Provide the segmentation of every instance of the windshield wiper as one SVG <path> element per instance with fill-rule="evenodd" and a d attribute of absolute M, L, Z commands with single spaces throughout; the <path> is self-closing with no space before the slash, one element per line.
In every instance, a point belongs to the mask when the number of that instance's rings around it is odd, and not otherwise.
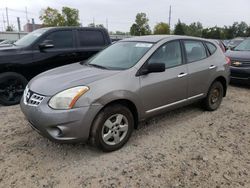
<path fill-rule="evenodd" d="M 86 65 L 92 66 L 98 68 L 104 69 L 108 69 L 108 68 L 100 65 L 94 64 L 88 64 Z"/>

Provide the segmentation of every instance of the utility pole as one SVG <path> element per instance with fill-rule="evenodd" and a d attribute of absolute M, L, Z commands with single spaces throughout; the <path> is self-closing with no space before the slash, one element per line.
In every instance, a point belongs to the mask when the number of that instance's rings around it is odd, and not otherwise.
<path fill-rule="evenodd" d="M 172 9 L 170 4 L 169 13 L 169 26 L 171 29 L 171 17 L 172 11 L 171 13 Z"/>
<path fill-rule="evenodd" d="M 6 6 L 6 12 L 7 24 L 8 28 L 9 26 L 9 21 L 8 12 L 8 8 Z"/>
<path fill-rule="evenodd" d="M 18 30 L 20 33 L 21 29 L 20 18 L 18 16 L 17 18 Z"/>
<path fill-rule="evenodd" d="M 35 21 L 33 17 L 32 19 L 32 31 L 36 30 L 35 29 Z"/>
<path fill-rule="evenodd" d="M 27 7 L 25 7 L 25 11 L 27 23 L 29 23 L 28 14 Z"/>
<path fill-rule="evenodd" d="M 107 31 L 109 26 L 108 25 L 108 18 L 106 18 L 106 27 Z"/>
<path fill-rule="evenodd" d="M 5 24 L 5 20 L 4 13 L 2 14 L 3 18 L 3 28 L 4 26 L 3 30 L 5 30 L 6 29 Z"/>
<path fill-rule="evenodd" d="M 95 18 L 93 16 L 93 25 L 95 28 Z"/>

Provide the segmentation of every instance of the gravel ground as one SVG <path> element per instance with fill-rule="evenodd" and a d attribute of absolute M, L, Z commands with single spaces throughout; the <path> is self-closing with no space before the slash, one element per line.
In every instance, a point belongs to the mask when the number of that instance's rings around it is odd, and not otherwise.
<path fill-rule="evenodd" d="M 117 187 L 215 187 L 250 187 L 250 88 L 229 86 L 228 95 L 224 100 L 219 110 L 212 112 L 203 112 L 197 104 L 189 106 L 161 115 L 142 124 L 139 129 L 134 132 L 130 140 L 121 150 L 111 153 L 103 153 L 87 145 L 62 145 L 53 143 L 42 137 L 31 129 L 20 110 L 19 106 L 7 107 L 0 107 L 0 187 Z"/>

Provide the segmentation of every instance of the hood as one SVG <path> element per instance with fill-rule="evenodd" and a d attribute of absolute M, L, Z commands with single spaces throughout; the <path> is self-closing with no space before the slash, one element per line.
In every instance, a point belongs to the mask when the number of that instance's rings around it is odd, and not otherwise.
<path fill-rule="evenodd" d="M 23 49 L 23 47 L 19 46 L 9 45 L 11 46 L 0 46 L 0 55 L 7 55 L 14 54 L 12 53 Z"/>
<path fill-rule="evenodd" d="M 12 44 L 2 44 L 1 43 L 0 48 L 6 47 L 10 47 L 14 45 Z"/>
<path fill-rule="evenodd" d="M 50 70 L 39 75 L 32 79 L 29 84 L 29 89 L 39 94 L 47 96 L 51 96 L 54 95 L 59 92 L 69 88 L 86 85 L 87 86 L 91 83 L 98 80 L 111 76 L 120 72 L 120 71 L 109 70 L 101 69 L 84 65 L 83 65 L 79 63 L 74 63 L 76 64 L 72 64 L 54 69 Z"/>
<path fill-rule="evenodd" d="M 248 60 L 246 61 L 250 60 L 250 51 L 234 51 L 228 50 L 225 54 L 226 56 L 233 60 Z"/>

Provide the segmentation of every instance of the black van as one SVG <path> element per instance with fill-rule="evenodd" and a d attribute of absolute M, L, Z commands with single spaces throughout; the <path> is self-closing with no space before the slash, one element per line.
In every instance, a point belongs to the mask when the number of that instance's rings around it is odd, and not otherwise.
<path fill-rule="evenodd" d="M 107 31 L 103 28 L 66 27 L 53 27 L 51 28 L 42 28 L 34 31 L 25 36 L 13 44 L 13 46 L 0 48 L 0 104 L 7 105 L 11 105 L 19 103 L 24 90 L 29 80 L 38 74 L 47 70 L 60 66 L 80 61 L 87 59 L 101 50 L 106 46 L 110 45 L 111 41 Z"/>

